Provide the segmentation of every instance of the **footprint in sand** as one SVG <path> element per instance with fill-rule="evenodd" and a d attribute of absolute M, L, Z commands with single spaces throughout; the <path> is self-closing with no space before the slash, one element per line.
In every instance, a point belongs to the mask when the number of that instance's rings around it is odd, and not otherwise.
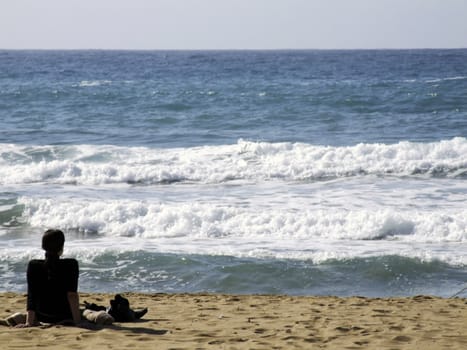
<path fill-rule="evenodd" d="M 401 336 L 397 336 L 393 338 L 393 341 L 402 342 L 407 342 L 411 341 L 411 338 L 407 336 L 399 335 Z"/>

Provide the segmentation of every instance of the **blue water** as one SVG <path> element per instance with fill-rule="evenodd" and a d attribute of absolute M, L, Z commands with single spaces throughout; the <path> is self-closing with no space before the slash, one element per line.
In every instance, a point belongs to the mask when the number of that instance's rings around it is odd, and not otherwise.
<path fill-rule="evenodd" d="M 449 296 L 462 288 L 467 280 L 467 205 L 467 50 L 365 50 L 349 51 L 0 51 L 0 262 L 2 290 L 25 291 L 25 265 L 30 258 L 41 257 L 40 234 L 47 227 L 63 228 L 67 235 L 65 255 L 79 258 L 81 270 L 80 289 L 84 291 L 126 291 L 321 294 L 380 296 L 426 294 Z"/>

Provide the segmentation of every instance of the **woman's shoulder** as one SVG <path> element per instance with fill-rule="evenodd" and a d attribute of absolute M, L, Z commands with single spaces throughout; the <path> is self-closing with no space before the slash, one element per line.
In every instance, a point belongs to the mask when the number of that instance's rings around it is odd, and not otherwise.
<path fill-rule="evenodd" d="M 35 259 L 29 261 L 27 269 L 28 270 L 28 274 L 36 274 L 41 272 L 45 270 L 45 260 Z"/>
<path fill-rule="evenodd" d="M 78 266 L 78 261 L 76 259 L 72 258 L 63 258 L 65 259 L 60 259 L 60 264 L 67 266 Z"/>
<path fill-rule="evenodd" d="M 57 260 L 57 261 L 60 266 L 64 266 L 66 267 L 68 266 L 73 267 L 78 266 L 78 262 L 76 259 L 72 258 L 63 258 L 65 259 L 61 259 Z M 29 265 L 30 267 L 43 266 L 45 265 L 45 260 L 41 259 L 34 259 L 29 261 Z"/>
<path fill-rule="evenodd" d="M 45 261 L 46 260 L 40 259 L 33 259 L 29 261 L 29 265 L 32 266 L 39 266 L 44 265 Z"/>

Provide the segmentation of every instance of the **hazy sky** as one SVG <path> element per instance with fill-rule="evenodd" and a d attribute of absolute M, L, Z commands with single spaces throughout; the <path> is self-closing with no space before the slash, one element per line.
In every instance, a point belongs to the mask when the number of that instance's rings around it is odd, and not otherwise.
<path fill-rule="evenodd" d="M 467 47 L 467 0 L 0 0 L 0 48 L 97 49 L 266 49 L 289 48 L 449 48 Z"/>

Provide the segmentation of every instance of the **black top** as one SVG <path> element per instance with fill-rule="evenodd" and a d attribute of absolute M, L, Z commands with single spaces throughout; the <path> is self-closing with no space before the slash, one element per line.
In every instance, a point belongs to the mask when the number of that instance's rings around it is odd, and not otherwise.
<path fill-rule="evenodd" d="M 36 313 L 36 317 L 38 321 L 53 323 L 73 318 L 67 296 L 67 292 L 77 292 L 79 271 L 78 262 L 74 259 L 58 259 L 51 265 L 47 266 L 44 260 L 31 260 L 28 265 L 27 274 L 28 289 L 27 306 L 27 311 L 32 310 Z"/>

